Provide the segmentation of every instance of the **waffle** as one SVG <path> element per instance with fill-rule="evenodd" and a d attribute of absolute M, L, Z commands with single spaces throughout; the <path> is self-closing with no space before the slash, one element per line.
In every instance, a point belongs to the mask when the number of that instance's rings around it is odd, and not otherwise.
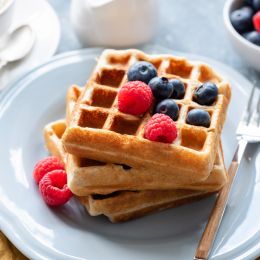
<path fill-rule="evenodd" d="M 149 168 L 149 173 L 161 179 L 165 176 L 172 177 L 170 182 L 180 183 L 185 182 L 199 182 L 205 180 L 209 175 L 213 167 L 217 152 L 217 148 L 231 93 L 229 85 L 207 65 L 200 62 L 190 62 L 184 59 L 168 55 L 147 55 L 137 50 L 128 50 L 124 51 L 106 50 L 102 54 L 74 109 L 72 119 L 62 138 L 66 151 L 80 158 L 88 158 L 93 160 L 126 165 L 126 167 L 144 170 Z M 140 117 L 119 112 L 117 106 L 117 95 L 120 88 L 127 80 L 126 73 L 130 65 L 141 60 L 151 62 L 157 68 L 159 76 L 164 76 L 168 78 L 179 78 L 185 85 L 186 90 L 184 98 L 176 101 L 180 108 L 179 116 L 176 122 L 178 130 L 178 137 L 173 144 L 166 144 L 158 142 L 153 142 L 143 138 L 145 125 L 151 116 L 149 112 Z M 206 81 L 216 82 L 219 92 L 217 100 L 212 106 L 202 106 L 192 100 L 194 89 Z M 211 123 L 208 128 L 186 124 L 186 116 L 188 111 L 193 108 L 201 108 L 207 110 L 211 116 Z M 100 162 L 95 165 L 100 167 Z"/>
<path fill-rule="evenodd" d="M 116 191 L 112 193 L 104 195 L 102 194 L 95 194 L 84 196 L 76 196 L 77 198 L 86 209 L 91 216 L 106 215 L 110 220 L 113 223 L 125 221 L 146 215 L 150 213 L 164 210 L 170 208 L 193 202 L 208 196 L 212 194 L 214 190 L 206 191 L 178 189 L 179 190 L 160 190 L 138 191 Z M 58 157 L 66 163 L 67 161 L 67 156 L 64 150 L 60 139 L 66 127 L 66 124 L 64 120 L 60 120 L 50 124 L 45 127 L 45 140 L 47 148 L 51 154 Z M 214 191 L 218 191 L 219 187 L 216 187 Z"/>
<path fill-rule="evenodd" d="M 130 169 L 124 168 L 126 166 L 100 162 L 93 162 L 92 160 L 79 158 L 71 155 L 66 155 L 61 142 L 61 138 L 66 128 L 66 124 L 65 120 L 59 120 L 45 126 L 44 131 L 45 143 L 48 150 L 54 155 L 66 162 L 66 170 L 68 174 L 68 185 L 74 194 L 81 196 L 95 193 L 102 194 L 108 194 L 120 190 L 152 190 L 156 189 L 160 190 L 175 189 L 187 189 L 205 191 L 215 191 L 220 189 L 226 183 L 227 178 L 221 145 L 219 145 L 214 166 L 209 176 L 205 181 L 198 183 L 190 183 L 188 182 L 180 184 L 175 182 L 171 182 L 171 176 L 164 175 L 158 180 L 158 175 L 154 175 L 147 170 L 143 172 L 139 169 L 134 168 Z"/>
<path fill-rule="evenodd" d="M 227 179 L 221 146 L 219 145 L 214 166 L 211 173 L 207 179 L 201 183 L 184 182 L 172 181 L 172 176 L 163 173 L 159 178 L 158 174 L 155 175 L 148 170 L 139 170 L 134 168 L 130 169 L 123 165 L 107 163 L 97 162 L 86 158 L 82 159 L 72 155 L 68 155 L 67 161 L 68 183 L 71 190 L 77 195 L 82 196 L 93 193 L 106 194 L 119 190 L 137 190 L 160 189 L 173 189 L 177 188 L 214 191 L 221 188 L 226 183 Z M 65 130 L 66 126 L 64 119 L 49 124 L 45 127 L 44 132 L 46 144 L 49 150 L 50 151 L 62 159 L 65 157 L 65 152 L 61 143 L 60 140 Z M 82 89 L 75 85 L 68 89 L 66 100 L 66 120 L 68 125 L 74 106 L 80 94 Z"/>
<path fill-rule="evenodd" d="M 93 195 L 81 197 L 77 197 L 81 203 L 86 209 L 91 216 L 105 215 L 110 221 L 114 223 L 121 222 L 144 216 L 154 212 L 157 212 L 189 203 L 194 202 L 209 196 L 213 193 L 199 191 L 183 190 L 175 190 L 157 191 L 141 191 L 137 192 L 129 191 L 121 191 L 107 195 Z"/>
<path fill-rule="evenodd" d="M 66 99 L 66 124 L 69 125 L 72 115 L 72 113 L 76 103 L 80 96 L 82 91 L 82 87 L 80 87 L 76 85 L 72 85 L 68 90 L 67 92 Z"/>

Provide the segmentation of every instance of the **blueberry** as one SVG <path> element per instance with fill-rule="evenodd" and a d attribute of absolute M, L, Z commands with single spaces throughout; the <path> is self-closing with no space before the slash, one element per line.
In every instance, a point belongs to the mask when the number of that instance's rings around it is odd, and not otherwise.
<path fill-rule="evenodd" d="M 260 46 L 260 33 L 256 31 L 251 31 L 253 32 L 246 33 L 242 35 L 249 41 L 259 46 Z"/>
<path fill-rule="evenodd" d="M 184 97 L 185 91 L 185 87 L 183 83 L 180 80 L 176 79 L 172 79 L 168 81 L 173 85 L 173 92 L 171 98 L 176 99 L 182 99 Z"/>
<path fill-rule="evenodd" d="M 256 11 L 260 11 L 260 0 L 253 0 L 253 6 Z"/>
<path fill-rule="evenodd" d="M 146 83 L 147 85 L 151 79 L 157 76 L 157 72 L 156 69 L 153 64 L 150 63 L 145 61 L 141 61 L 133 64 L 129 69 L 127 74 L 128 80 L 129 81 L 141 81 Z"/>
<path fill-rule="evenodd" d="M 252 30 L 253 28 L 252 18 L 254 13 L 253 9 L 251 7 L 247 6 L 246 6 L 232 12 L 230 16 L 230 19 L 233 26 L 239 33 L 241 33 Z"/>
<path fill-rule="evenodd" d="M 194 100 L 201 105 L 212 105 L 216 99 L 218 94 L 218 89 L 216 85 L 214 83 L 210 82 L 205 82 L 195 90 L 194 95 Z"/>
<path fill-rule="evenodd" d="M 172 118 L 173 120 L 177 120 L 179 112 L 179 108 L 175 101 L 171 99 L 165 99 L 157 104 L 155 111 L 155 113 L 160 113 L 165 114 Z"/>
<path fill-rule="evenodd" d="M 156 77 L 150 80 L 152 81 L 149 82 L 149 86 L 151 89 L 153 93 L 153 96 L 158 99 L 166 99 L 170 97 L 172 95 L 173 91 L 173 86 L 166 77 Z"/>
<path fill-rule="evenodd" d="M 253 0 L 244 0 L 244 4 L 249 6 L 253 7 Z"/>
<path fill-rule="evenodd" d="M 210 116 L 208 112 L 202 109 L 193 109 L 188 112 L 188 113 L 186 121 L 189 124 L 199 126 L 209 127 L 210 123 Z"/>

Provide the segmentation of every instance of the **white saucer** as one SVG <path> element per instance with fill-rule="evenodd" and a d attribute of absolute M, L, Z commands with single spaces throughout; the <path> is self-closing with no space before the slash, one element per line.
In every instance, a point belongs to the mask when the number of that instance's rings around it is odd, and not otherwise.
<path fill-rule="evenodd" d="M 11 64 L 9 64 L 0 71 L 0 90 L 4 88 L 8 83 L 21 75 L 32 68 L 48 60 L 52 56 L 53 56 L 58 46 L 60 37 L 60 26 L 58 18 L 52 7 L 50 5 L 46 0 L 16 0 L 15 7 L 13 23 L 12 27 L 15 28 L 21 24 L 28 23 L 32 28 L 35 33 L 36 37 L 35 45 L 29 55 L 22 60 Z"/>

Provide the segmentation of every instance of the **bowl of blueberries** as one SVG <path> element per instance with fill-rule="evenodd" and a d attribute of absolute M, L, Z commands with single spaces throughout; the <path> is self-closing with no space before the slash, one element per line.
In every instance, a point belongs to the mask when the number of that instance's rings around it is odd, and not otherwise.
<path fill-rule="evenodd" d="M 225 5 L 223 13 L 224 20 L 225 26 L 230 38 L 233 45 L 237 51 L 249 64 L 257 70 L 260 71 L 260 0 L 228 0 Z"/>

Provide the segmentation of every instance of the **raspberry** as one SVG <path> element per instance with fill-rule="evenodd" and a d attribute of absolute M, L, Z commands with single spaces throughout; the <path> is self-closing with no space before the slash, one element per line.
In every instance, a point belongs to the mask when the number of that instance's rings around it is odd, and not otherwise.
<path fill-rule="evenodd" d="M 164 114 L 156 113 L 158 114 L 153 115 L 146 125 L 145 128 L 145 133 L 144 135 L 146 139 L 153 141 L 161 142 L 166 143 L 171 143 L 176 139 L 177 135 L 177 129 L 174 121 L 168 116 Z"/>
<path fill-rule="evenodd" d="M 253 21 L 254 27 L 256 31 L 260 32 L 260 11 L 258 11 L 253 17 Z"/>
<path fill-rule="evenodd" d="M 130 81 L 132 82 L 128 82 L 124 85 L 122 87 L 119 92 L 118 99 L 118 107 L 121 112 L 134 115 L 139 115 L 145 113 L 150 107 L 152 103 L 153 95 L 152 97 L 152 92 L 149 86 L 143 82 L 139 81 Z"/>
<path fill-rule="evenodd" d="M 51 171 L 56 170 L 64 170 L 64 165 L 57 157 L 51 156 L 41 160 L 35 165 L 33 173 L 34 178 L 37 184 L 39 184 L 40 181 L 45 174 Z"/>
<path fill-rule="evenodd" d="M 67 175 L 65 171 L 63 170 L 53 170 L 45 175 L 41 180 L 39 184 L 39 189 L 42 196 L 45 202 L 50 206 L 59 206 L 64 204 L 72 197 L 72 193 L 68 187 L 67 184 Z"/>

